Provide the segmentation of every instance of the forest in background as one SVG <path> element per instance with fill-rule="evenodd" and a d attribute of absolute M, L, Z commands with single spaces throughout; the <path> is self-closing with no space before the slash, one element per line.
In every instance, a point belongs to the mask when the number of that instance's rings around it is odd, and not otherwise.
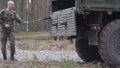
<path fill-rule="evenodd" d="M 15 3 L 15 11 L 17 11 L 17 12 L 22 19 L 26 21 L 29 21 L 29 24 L 27 25 L 22 25 L 22 24 L 20 25 L 15 23 L 15 30 L 18 31 L 49 31 L 50 26 L 50 22 L 49 18 L 48 20 L 40 20 L 42 19 L 49 16 L 51 13 L 52 8 L 51 10 L 52 3 L 51 5 L 51 0 L 13 0 Z M 6 9 L 7 3 L 9 0 L 0 0 L 0 10 L 4 9 L 5 7 Z"/>

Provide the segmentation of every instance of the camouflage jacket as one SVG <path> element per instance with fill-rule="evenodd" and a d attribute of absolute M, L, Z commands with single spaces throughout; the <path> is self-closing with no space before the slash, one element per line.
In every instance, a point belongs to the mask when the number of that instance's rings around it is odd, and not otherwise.
<path fill-rule="evenodd" d="M 14 31 L 13 28 L 14 23 L 15 19 L 18 23 L 22 23 L 22 22 L 20 18 L 15 11 L 9 11 L 6 9 L 4 9 L 0 11 L 0 23 L 2 27 L 2 31 Z M 6 28 L 5 28 L 5 24 L 8 24 L 12 27 Z"/>

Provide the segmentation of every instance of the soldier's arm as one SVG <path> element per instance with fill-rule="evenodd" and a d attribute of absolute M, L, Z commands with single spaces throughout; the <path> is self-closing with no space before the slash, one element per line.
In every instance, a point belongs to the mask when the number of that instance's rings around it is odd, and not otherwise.
<path fill-rule="evenodd" d="M 23 23 L 23 22 L 20 17 L 16 17 L 16 21 L 19 23 Z"/>
<path fill-rule="evenodd" d="M 23 23 L 23 22 L 16 12 L 14 12 L 15 16 L 15 19 L 17 23 Z"/>
<path fill-rule="evenodd" d="M 24 21 L 20 18 L 16 12 L 15 13 L 16 17 L 15 20 L 19 23 L 29 24 L 28 23 L 28 21 Z"/>
<path fill-rule="evenodd" d="M 0 25 L 3 21 L 1 15 L 0 16 Z"/>
<path fill-rule="evenodd" d="M 3 21 L 3 16 L 4 10 L 1 10 L 0 13 L 0 25 L 4 26 L 5 24 L 4 19 Z"/>

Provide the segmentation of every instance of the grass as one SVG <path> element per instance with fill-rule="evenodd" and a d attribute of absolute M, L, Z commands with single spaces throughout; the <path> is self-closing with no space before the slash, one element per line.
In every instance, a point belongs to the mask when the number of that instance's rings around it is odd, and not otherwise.
<path fill-rule="evenodd" d="M 62 59 L 62 63 L 61 61 L 59 68 L 78 68 L 79 64 L 78 66 L 78 63 L 73 60 L 69 58 L 66 58 Z"/>
<path fill-rule="evenodd" d="M 99 61 L 96 65 L 96 68 L 101 68 L 101 63 Z"/>
<path fill-rule="evenodd" d="M 28 32 L 24 32 L 20 31 L 22 32 L 15 32 L 15 35 L 18 36 L 30 35 L 43 34 L 49 34 L 49 32 L 41 31 L 42 32 L 38 31 L 34 31 Z"/>
<path fill-rule="evenodd" d="M 36 68 L 38 65 L 37 66 L 38 62 L 38 58 L 34 53 L 33 56 L 31 60 L 32 66 L 32 68 Z"/>
<path fill-rule="evenodd" d="M 78 65 L 78 63 L 71 59 L 67 57 L 68 58 L 63 58 L 61 62 L 62 63 L 60 63 L 58 68 L 81 68 L 79 66 L 81 65 Z M 38 66 L 38 58 L 34 53 L 33 56 L 31 59 L 32 68 L 37 68 Z"/>

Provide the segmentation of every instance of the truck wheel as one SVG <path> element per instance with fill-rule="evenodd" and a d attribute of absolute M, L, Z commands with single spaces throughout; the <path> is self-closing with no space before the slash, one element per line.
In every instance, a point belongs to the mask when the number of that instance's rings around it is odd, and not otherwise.
<path fill-rule="evenodd" d="M 120 20 L 116 20 L 114 21 L 113 21 L 104 27 L 100 34 L 99 39 L 99 52 L 101 56 L 101 57 L 105 63 L 106 63 L 111 66 L 120 66 Z"/>
<path fill-rule="evenodd" d="M 78 54 L 78 55 L 83 61 L 87 62 L 96 61 L 100 61 L 101 59 L 99 53 L 98 55 L 98 50 L 96 46 L 89 46 L 88 44 L 88 40 L 86 39 L 76 39 L 76 45 L 75 43 L 76 50 Z"/>

